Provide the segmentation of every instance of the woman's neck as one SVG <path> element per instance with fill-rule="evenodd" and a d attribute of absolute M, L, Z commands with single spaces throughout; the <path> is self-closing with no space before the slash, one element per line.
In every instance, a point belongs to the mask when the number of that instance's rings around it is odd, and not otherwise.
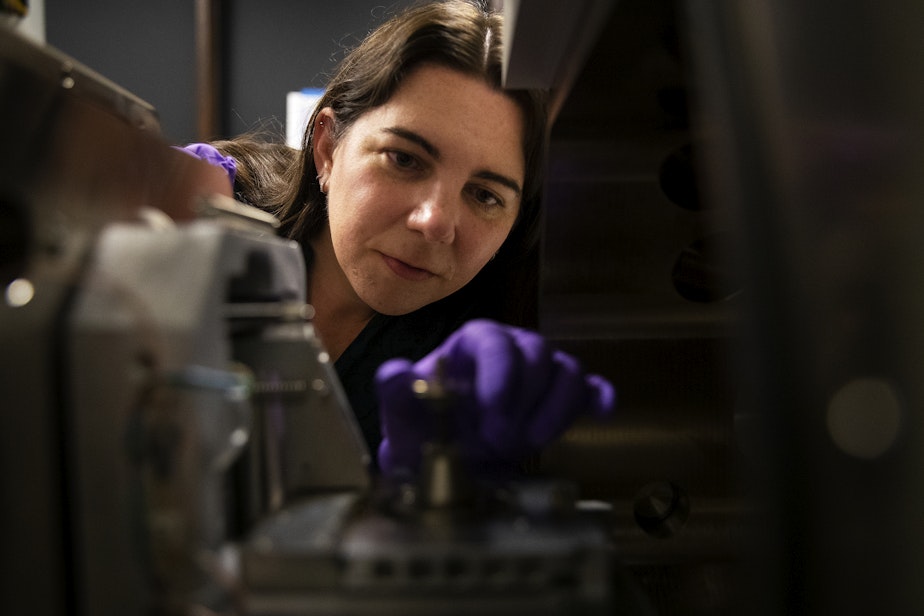
<path fill-rule="evenodd" d="M 315 239 L 310 242 L 313 252 L 313 261 L 308 282 L 308 299 L 315 311 L 313 324 L 325 348 L 335 362 L 374 316 L 374 311 L 359 299 L 336 260 L 329 231 L 325 230 Z"/>

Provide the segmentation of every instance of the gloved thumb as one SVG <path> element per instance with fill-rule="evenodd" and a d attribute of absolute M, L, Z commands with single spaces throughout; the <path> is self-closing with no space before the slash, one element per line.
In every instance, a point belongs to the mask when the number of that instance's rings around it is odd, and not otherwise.
<path fill-rule="evenodd" d="M 430 428 L 430 418 L 421 400 L 414 394 L 413 383 L 421 377 L 416 372 L 412 363 L 404 359 L 393 359 L 382 364 L 376 374 L 375 381 L 380 407 L 380 416 L 383 438 L 379 446 L 377 459 L 380 467 L 386 474 L 407 473 L 413 472 L 419 465 L 421 454 L 421 445 L 428 439 Z"/>

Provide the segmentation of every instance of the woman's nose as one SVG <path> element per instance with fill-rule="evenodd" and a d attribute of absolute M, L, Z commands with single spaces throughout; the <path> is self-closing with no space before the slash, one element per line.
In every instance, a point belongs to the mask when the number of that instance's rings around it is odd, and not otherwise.
<path fill-rule="evenodd" d="M 454 238 L 459 215 L 460 205 L 450 196 L 439 190 L 434 190 L 427 195 L 413 208 L 408 217 L 407 225 L 411 229 L 422 233 L 427 241 L 441 243 L 451 243 Z"/>

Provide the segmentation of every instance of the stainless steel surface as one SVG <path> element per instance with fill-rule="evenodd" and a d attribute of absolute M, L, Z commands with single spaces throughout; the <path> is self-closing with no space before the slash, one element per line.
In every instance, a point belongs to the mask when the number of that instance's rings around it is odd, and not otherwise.
<path fill-rule="evenodd" d="M 258 225 L 250 234 L 208 220 L 166 229 L 151 229 L 139 224 L 110 224 L 100 232 L 68 311 L 62 340 L 61 383 L 67 406 L 55 409 L 67 424 L 67 474 L 63 478 L 72 494 L 69 514 L 77 542 L 70 547 L 84 608 L 90 613 L 138 612 L 145 609 L 172 610 L 200 602 L 213 608 L 226 601 L 219 556 L 224 545 L 248 531 L 256 516 L 284 506 L 294 495 L 334 487 L 360 489 L 368 485 L 365 448 L 357 430 L 353 431 L 333 373 L 317 356 L 323 351 L 306 321 L 268 318 L 263 310 L 254 318 L 226 318 L 225 304 L 238 299 L 304 303 L 304 261 L 296 244 L 265 234 Z M 253 396 L 251 383 L 287 381 L 287 370 L 320 385 L 297 392 L 272 391 Z M 261 496 L 274 488 L 276 477 L 282 490 L 277 501 L 255 503 L 256 512 L 236 508 L 250 494 Z M 245 450 L 250 467 L 236 482 L 229 476 L 237 458 Z M 251 440 L 251 433 L 272 436 L 272 442 Z M 124 582 L 113 589 L 113 578 Z"/>
<path fill-rule="evenodd" d="M 320 492 L 369 489 L 370 483 L 369 466 L 371 459 L 330 359 L 310 323 L 301 318 L 268 321 L 258 313 L 256 318 L 236 318 L 231 322 L 234 359 L 250 367 L 254 379 L 253 400 L 258 420 L 246 462 L 240 472 L 246 475 L 257 474 L 246 482 L 251 489 L 242 522 L 247 529 L 267 513 L 279 510 L 296 498 Z"/>
<path fill-rule="evenodd" d="M 612 0 L 574 0 L 570 2 L 558 2 L 554 0 L 531 0 L 524 2 L 517 0 L 501 0 L 506 27 L 504 46 L 504 86 L 511 89 L 534 88 L 550 90 L 553 116 L 558 111 L 587 57 L 616 2 Z"/>
<path fill-rule="evenodd" d="M 922 605 L 921 460 L 920 315 L 922 150 L 922 8 L 915 3 L 823 2 L 633 2 L 619 2 L 553 126 L 540 319 L 543 332 L 614 380 L 621 395 L 621 410 L 609 426 L 577 425 L 544 460 L 546 470 L 578 479 L 584 493 L 609 503 L 614 544 L 663 614 L 767 613 L 918 613 Z"/>
<path fill-rule="evenodd" d="M 749 504 L 740 498 L 736 478 L 739 440 L 735 418 L 738 408 L 732 337 L 739 308 L 734 278 L 723 253 L 730 226 L 722 209 L 701 194 L 697 168 L 703 134 L 692 122 L 690 103 L 696 91 L 688 70 L 683 13 L 671 1 L 625 0 L 616 3 L 566 97 L 552 127 L 539 302 L 541 331 L 559 346 L 578 355 L 587 368 L 611 378 L 618 392 L 618 409 L 611 422 L 581 422 L 541 458 L 544 471 L 576 480 L 583 498 L 598 500 L 610 507 L 606 519 L 616 554 L 635 576 L 660 614 L 732 614 L 732 576 L 743 545 L 736 539 L 750 518 Z"/>
<path fill-rule="evenodd" d="M 249 591 L 248 608 L 252 614 L 499 614 L 607 614 L 618 607 L 636 612 L 642 604 L 613 564 L 601 527 L 563 502 L 562 506 L 535 506 L 555 489 L 549 485 L 520 486 L 533 492 L 527 497 L 481 489 L 475 502 L 432 505 L 413 486 L 395 485 L 377 493 L 370 502 L 343 495 L 322 496 L 300 502 L 261 523 L 243 550 L 243 573 Z"/>

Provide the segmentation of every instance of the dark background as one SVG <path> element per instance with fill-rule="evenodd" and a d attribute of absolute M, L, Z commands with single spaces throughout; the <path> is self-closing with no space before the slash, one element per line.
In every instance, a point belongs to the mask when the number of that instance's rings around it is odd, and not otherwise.
<path fill-rule="evenodd" d="M 223 18 L 224 62 L 221 134 L 215 137 L 225 137 L 256 129 L 275 128 L 284 133 L 286 92 L 308 87 L 324 87 L 327 76 L 348 49 L 356 45 L 366 33 L 396 11 L 412 3 L 408 0 L 343 0 L 321 2 L 313 0 L 229 0 L 222 3 Z M 137 0 L 45 0 L 46 42 L 154 105 L 159 112 L 164 136 L 173 143 L 196 141 L 195 24 L 194 0 L 155 2 Z"/>

